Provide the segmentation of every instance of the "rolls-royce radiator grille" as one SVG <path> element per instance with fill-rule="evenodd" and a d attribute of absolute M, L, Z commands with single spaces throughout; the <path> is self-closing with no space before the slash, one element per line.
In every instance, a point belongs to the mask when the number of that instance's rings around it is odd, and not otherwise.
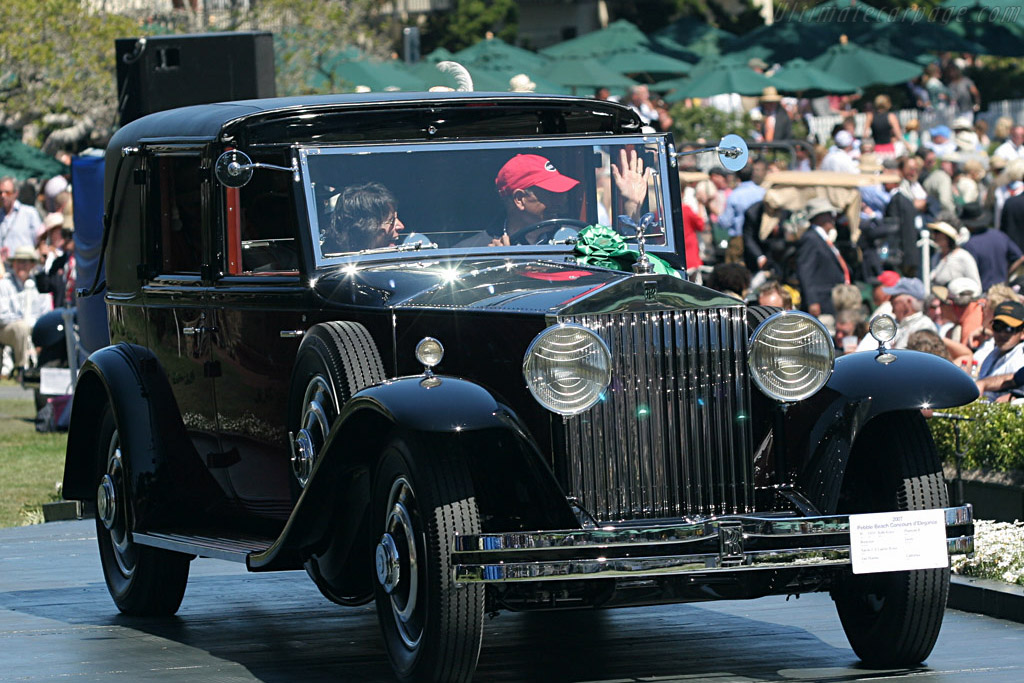
<path fill-rule="evenodd" d="M 749 383 L 746 367 L 746 325 L 744 308 L 730 308 L 564 317 L 559 321 L 579 323 L 597 332 L 610 347 L 614 377 L 602 400 L 592 409 L 566 421 L 570 494 L 598 521 L 607 521 L 746 512 L 752 510 L 753 492 Z"/>

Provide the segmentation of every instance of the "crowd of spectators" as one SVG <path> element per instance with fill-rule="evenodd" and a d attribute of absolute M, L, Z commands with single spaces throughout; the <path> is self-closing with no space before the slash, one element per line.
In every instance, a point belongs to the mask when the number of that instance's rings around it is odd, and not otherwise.
<path fill-rule="evenodd" d="M 69 161 L 67 154 L 57 158 L 64 163 L 66 172 L 47 179 L 21 182 L 10 176 L 0 178 L 0 290 L 0 347 L 3 376 L 19 379 L 35 361 L 38 351 L 31 342 L 31 329 L 40 316 L 56 307 L 73 306 L 75 281 L 74 228 Z"/>
<path fill-rule="evenodd" d="M 1024 393 L 1024 300 L 1020 293 L 1024 272 L 1024 123 L 1003 117 L 990 129 L 976 114 L 980 100 L 977 89 L 956 61 L 934 65 L 912 86 L 917 106 L 942 112 L 948 122 L 922 129 L 915 120 L 902 126 L 887 95 L 879 95 L 869 104 L 867 117 L 847 117 L 834 128 L 827 144 L 778 137 L 779 130 L 792 134 L 794 120 L 805 112 L 768 87 L 756 103 L 754 140 L 793 143 L 784 158 L 760 157 L 755 143 L 750 163 L 736 174 L 717 167 L 701 174 L 690 168 L 681 171 L 687 240 L 698 245 L 698 255 L 687 254 L 687 269 L 706 283 L 754 304 L 801 309 L 818 317 L 834 335 L 837 354 L 878 349 L 867 331 L 872 316 L 888 313 L 896 319 L 899 331 L 892 345 L 941 355 L 975 377 L 980 390 L 992 400 L 1009 400 Z M 766 180 L 781 170 L 813 170 L 859 175 L 860 213 L 858 231 L 851 230 L 849 214 L 829 203 L 824 190 L 779 223 L 787 226 L 762 231 Z"/>

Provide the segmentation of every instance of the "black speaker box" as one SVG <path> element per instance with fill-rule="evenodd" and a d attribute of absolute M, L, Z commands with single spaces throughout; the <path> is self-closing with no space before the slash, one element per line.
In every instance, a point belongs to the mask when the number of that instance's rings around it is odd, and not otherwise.
<path fill-rule="evenodd" d="M 115 39 L 120 122 L 121 126 L 149 113 L 188 105 L 275 96 L 273 38 L 270 32 L 231 32 Z"/>

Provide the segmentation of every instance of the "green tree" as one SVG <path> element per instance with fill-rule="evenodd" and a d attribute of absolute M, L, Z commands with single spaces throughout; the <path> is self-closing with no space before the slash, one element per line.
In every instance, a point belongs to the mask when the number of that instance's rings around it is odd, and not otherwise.
<path fill-rule="evenodd" d="M 379 0 L 260 0 L 248 14 L 244 15 L 237 25 L 270 30 L 275 33 L 276 82 L 278 95 L 293 95 L 338 92 L 346 85 L 335 73 L 333 66 L 339 59 L 353 56 L 355 47 L 361 55 L 386 56 L 392 52 L 392 41 L 388 31 L 393 17 L 379 14 Z"/>
<path fill-rule="evenodd" d="M 74 148 L 89 143 L 98 132 L 109 130 L 115 118 L 117 100 L 115 79 L 114 38 L 137 35 L 138 27 L 129 18 L 87 10 L 83 3 L 64 0 L 4 0 L 0 5 L 0 116 L 5 124 L 17 130 L 28 128 L 30 138 L 50 152 L 62 147 Z"/>
<path fill-rule="evenodd" d="M 454 8 L 448 12 L 436 14 L 429 18 L 424 35 L 424 54 L 438 47 L 444 47 L 452 52 L 456 52 L 472 45 L 485 38 L 488 32 L 509 43 L 515 43 L 518 30 L 518 6 L 515 0 L 455 0 Z"/>

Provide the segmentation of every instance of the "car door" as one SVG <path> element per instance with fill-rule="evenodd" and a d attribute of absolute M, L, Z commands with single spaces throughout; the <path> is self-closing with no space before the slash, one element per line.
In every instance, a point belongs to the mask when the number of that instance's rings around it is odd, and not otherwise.
<path fill-rule="evenodd" d="M 148 146 L 145 158 L 145 193 L 144 200 L 145 232 L 143 262 L 139 267 L 146 317 L 148 343 L 166 375 L 186 429 L 195 448 L 195 454 L 178 454 L 180 458 L 195 457 L 200 461 L 181 471 L 209 470 L 224 496 L 210 504 L 216 505 L 232 498 L 230 482 L 220 466 L 223 458 L 218 438 L 215 390 L 211 361 L 211 340 L 216 328 L 208 309 L 210 239 L 208 235 L 209 174 L 204 169 L 200 148 L 168 144 Z"/>
<path fill-rule="evenodd" d="M 248 184 L 238 189 L 218 187 L 214 233 L 220 268 L 210 292 L 209 309 L 217 331 L 211 335 L 221 447 L 237 502 L 247 514 L 272 522 L 287 519 L 293 504 L 289 438 L 286 424 L 291 371 L 312 305 L 312 293 L 300 266 L 299 206 L 302 194 L 295 190 L 291 173 L 259 169 Z"/>

